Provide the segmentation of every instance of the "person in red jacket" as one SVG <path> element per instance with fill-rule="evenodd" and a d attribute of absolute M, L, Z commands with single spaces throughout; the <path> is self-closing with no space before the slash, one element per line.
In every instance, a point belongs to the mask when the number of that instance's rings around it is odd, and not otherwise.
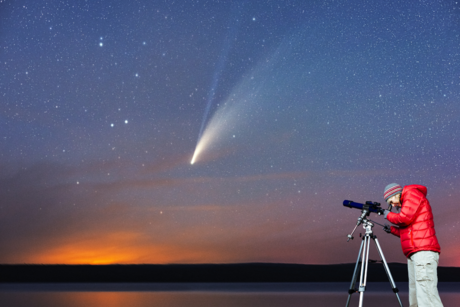
<path fill-rule="evenodd" d="M 435 231 L 432 210 L 429 202 L 426 197 L 427 193 L 427 188 L 420 185 L 410 185 L 403 188 L 398 184 L 393 183 L 386 186 L 384 192 L 384 197 L 386 202 L 396 209 L 397 213 L 390 212 L 389 210 L 385 210 L 384 216 L 388 221 L 397 226 L 391 226 L 385 225 L 384 230 L 400 238 L 402 249 L 404 254 L 408 260 L 409 290 L 409 299 L 410 307 L 438 307 L 443 306 L 437 289 L 437 268 L 439 260 L 440 248 Z"/>

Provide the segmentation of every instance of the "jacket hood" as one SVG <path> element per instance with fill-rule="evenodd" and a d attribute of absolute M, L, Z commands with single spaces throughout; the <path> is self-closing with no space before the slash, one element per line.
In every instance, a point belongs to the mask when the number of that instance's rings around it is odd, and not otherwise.
<path fill-rule="evenodd" d="M 419 185 L 408 185 L 403 188 L 403 195 L 406 191 L 407 192 L 410 190 L 416 190 L 420 191 L 426 198 L 427 192 L 427 188 L 425 186 Z"/>

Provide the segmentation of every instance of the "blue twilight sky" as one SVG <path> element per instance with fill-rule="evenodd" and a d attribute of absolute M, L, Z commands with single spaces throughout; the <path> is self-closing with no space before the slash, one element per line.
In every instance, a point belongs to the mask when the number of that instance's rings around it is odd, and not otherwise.
<path fill-rule="evenodd" d="M 390 183 L 426 185 L 442 250 L 440 266 L 460 266 L 460 211 L 460 5 L 458 1 L 196 1 L 119 1 L 0 0 L 0 263 L 215 263 L 248 262 L 330 263 L 356 262 L 359 239 L 346 244 L 346 235 L 353 229 L 360 212 L 342 207 L 342 200 L 383 202 L 383 188 Z M 398 239 L 375 227 L 388 261 L 405 262 Z M 195 164 L 190 163 L 197 147 Z"/>

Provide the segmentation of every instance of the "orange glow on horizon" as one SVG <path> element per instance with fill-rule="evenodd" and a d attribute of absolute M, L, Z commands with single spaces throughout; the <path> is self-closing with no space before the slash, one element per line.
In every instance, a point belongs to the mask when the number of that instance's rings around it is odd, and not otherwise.
<path fill-rule="evenodd" d="M 128 264 L 143 263 L 142 259 L 147 259 L 139 256 L 152 253 L 154 248 L 151 250 L 141 248 L 137 248 L 133 250 L 126 250 L 122 248 L 118 251 L 112 251 L 103 247 L 99 248 L 90 246 L 75 248 L 66 246 L 64 247 L 56 248 L 54 251 L 46 252 L 34 258 L 34 263 L 47 264 L 86 264 L 97 265 L 120 264 Z M 165 256 L 166 257 L 152 257 L 150 263 L 168 263 L 169 257 Z"/>
<path fill-rule="evenodd" d="M 74 243 L 58 246 L 44 250 L 21 261 L 23 263 L 48 264 L 83 264 L 98 265 L 121 264 L 161 264 L 184 263 L 209 263 L 226 261 L 231 262 L 226 252 L 219 249 L 215 250 L 208 248 L 185 246 L 173 242 L 167 243 L 155 243 L 151 242 L 141 234 L 125 232 L 123 233 L 118 232 L 113 234 L 102 235 L 95 239 L 89 239 L 78 242 L 78 238 L 74 238 Z M 194 236 L 193 232 L 188 235 Z"/>
<path fill-rule="evenodd" d="M 75 265 L 82 264 L 99 265 L 122 264 L 188 264 L 265 262 L 323 264 L 331 263 L 328 251 L 336 247 L 327 242 L 314 239 L 315 249 L 306 243 L 322 231 L 322 223 L 311 224 L 309 232 L 298 231 L 305 222 L 305 218 L 312 209 L 308 206 L 302 214 L 286 212 L 281 212 L 279 216 L 273 217 L 273 213 L 279 205 L 276 200 L 271 203 L 248 203 L 232 207 L 234 211 L 211 204 L 190 208 L 177 208 L 181 219 L 161 221 L 157 221 L 155 228 L 145 227 L 145 223 L 114 225 L 105 226 L 100 222 L 97 228 L 87 228 L 74 233 L 40 242 L 25 252 L 10 257 L 2 263 L 15 264 L 21 263 L 36 264 L 64 264 Z M 440 266 L 460 266 L 458 256 L 460 248 L 452 246 L 442 249 Z M 256 216 L 262 222 L 236 228 L 234 222 L 240 218 L 240 212 L 245 211 L 246 215 Z M 207 218 L 208 224 L 198 225 L 181 225 L 193 212 Z M 349 262 L 356 261 L 356 250 L 347 246 L 341 259 L 351 255 Z M 402 254 L 398 247 L 399 241 L 395 240 L 391 243 L 394 248 L 397 261 L 403 262 Z M 101 232 L 100 229 L 111 230 L 111 232 Z M 172 227 L 170 221 L 178 222 Z M 290 223 L 283 222 L 289 217 Z"/>

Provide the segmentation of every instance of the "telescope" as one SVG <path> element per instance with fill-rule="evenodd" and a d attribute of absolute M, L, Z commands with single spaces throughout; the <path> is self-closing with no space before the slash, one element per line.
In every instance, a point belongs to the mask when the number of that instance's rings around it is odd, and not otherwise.
<path fill-rule="evenodd" d="M 358 203 L 350 200 L 344 200 L 343 202 L 343 206 L 351 208 L 354 208 L 362 211 L 366 211 L 368 213 L 365 215 L 369 216 L 370 212 L 376 213 L 380 215 L 384 214 L 384 209 L 381 208 L 381 204 L 377 202 L 366 201 L 365 204 Z"/>
<path fill-rule="evenodd" d="M 355 202 L 348 200 L 343 200 L 343 206 L 361 210 L 361 214 L 351 234 L 348 235 L 348 241 L 353 239 L 353 234 L 358 226 L 362 224 L 365 231 L 359 252 L 350 286 L 348 292 L 348 297 L 346 307 L 349 307 L 351 299 L 351 295 L 356 292 L 359 292 L 359 307 L 363 307 L 363 297 L 366 289 L 369 255 L 370 240 L 372 239 L 376 244 L 378 251 L 394 293 L 395 293 L 400 306 L 403 307 L 401 300 L 398 293 L 399 291 L 394 281 L 380 245 L 372 230 L 374 223 L 386 227 L 388 225 L 382 225 L 373 221 L 368 218 L 371 212 L 381 215 L 385 214 L 385 210 L 381 208 L 381 204 L 376 202 L 366 201 L 364 204 Z M 356 288 L 356 283 L 358 279 L 358 275 L 360 275 L 359 282 L 359 288 Z M 388 210 L 392 211 L 390 203 Z M 361 262 L 361 268 L 358 267 Z"/>

